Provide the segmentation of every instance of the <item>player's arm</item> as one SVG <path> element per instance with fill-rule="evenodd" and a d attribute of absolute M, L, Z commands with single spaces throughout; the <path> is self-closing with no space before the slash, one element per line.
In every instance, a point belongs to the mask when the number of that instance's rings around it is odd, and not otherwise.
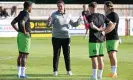
<path fill-rule="evenodd" d="M 85 29 L 89 29 L 90 26 L 87 20 L 85 14 L 83 17 Z"/>
<path fill-rule="evenodd" d="M 19 31 L 16 25 L 17 21 L 18 23 L 19 17 L 18 15 L 17 17 L 15 17 L 11 23 L 12 27 L 18 32 Z"/>
<path fill-rule="evenodd" d="M 72 27 L 76 27 L 80 24 L 79 23 L 78 21 L 74 22 L 73 20 L 70 20 L 70 24 Z"/>
<path fill-rule="evenodd" d="M 25 34 L 29 34 L 26 32 L 25 23 L 26 23 L 25 20 L 22 20 L 23 32 Z"/>
<path fill-rule="evenodd" d="M 109 33 L 114 29 L 116 24 L 113 24 L 108 18 L 104 16 L 105 18 L 105 23 L 107 23 L 108 24 L 106 28 L 104 29 L 106 30 L 102 30 L 106 33 L 105 34 Z"/>
<path fill-rule="evenodd" d="M 71 22 L 69 22 L 72 27 L 76 27 L 79 26 L 81 21 L 84 21 L 81 19 L 81 15 L 77 20 L 78 21 L 73 21 L 72 17 L 70 16 L 72 15 L 69 15 L 70 21 Z"/>
<path fill-rule="evenodd" d="M 91 29 L 93 29 L 97 31 L 101 31 L 101 29 L 96 26 L 93 22 L 93 19 L 91 15 L 90 14 L 87 18 L 87 20 L 89 24 Z"/>
<path fill-rule="evenodd" d="M 89 29 L 86 29 L 85 35 L 84 38 L 86 39 Z"/>
<path fill-rule="evenodd" d="M 25 13 L 22 17 L 21 26 L 22 24 L 23 32 L 24 34 L 29 35 L 29 32 L 26 31 L 26 26 L 25 25 L 28 19 L 28 15 L 26 14 Z"/>
<path fill-rule="evenodd" d="M 84 38 L 86 38 L 90 27 L 90 25 L 87 20 L 87 16 L 85 15 L 81 15 L 83 16 L 84 24 L 86 30 Z"/>
<path fill-rule="evenodd" d="M 118 15 L 114 13 L 112 16 L 113 20 L 112 18 L 112 22 L 115 29 L 117 22 L 118 24 L 119 19 Z"/>
<path fill-rule="evenodd" d="M 52 19 L 50 15 L 49 17 L 46 25 L 49 27 L 51 27 L 52 26 L 51 21 Z"/>
<path fill-rule="evenodd" d="M 115 28 L 115 24 L 114 24 L 110 21 L 104 31 L 106 35 L 108 33 L 109 33 Z"/>
<path fill-rule="evenodd" d="M 85 35 L 88 34 L 89 29 L 86 29 Z"/>
<path fill-rule="evenodd" d="M 51 14 L 53 15 L 49 15 L 46 25 L 48 26 L 46 27 L 51 27 L 53 25 L 54 21 L 54 19 L 55 13 Z"/>
<path fill-rule="evenodd" d="M 84 12 L 82 10 L 82 16 L 84 16 Z"/>
<path fill-rule="evenodd" d="M 96 26 L 95 26 L 93 22 L 91 22 L 90 25 L 91 28 L 97 31 L 103 31 L 101 29 Z"/>

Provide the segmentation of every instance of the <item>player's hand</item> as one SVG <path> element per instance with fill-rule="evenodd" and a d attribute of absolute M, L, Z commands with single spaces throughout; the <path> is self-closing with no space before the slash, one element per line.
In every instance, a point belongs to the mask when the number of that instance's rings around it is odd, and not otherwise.
<path fill-rule="evenodd" d="M 24 34 L 29 37 L 31 35 L 29 34 L 31 33 L 27 32 Z"/>
<path fill-rule="evenodd" d="M 50 23 L 52 19 L 51 15 L 49 15 L 48 20 Z"/>
<path fill-rule="evenodd" d="M 102 31 L 102 35 L 105 36 L 105 31 Z"/>
<path fill-rule="evenodd" d="M 100 26 L 99 31 L 104 31 L 105 30 L 102 26 L 101 28 Z"/>
<path fill-rule="evenodd" d="M 50 15 L 49 16 L 47 23 L 47 26 L 50 26 L 51 24 L 52 19 Z"/>
<path fill-rule="evenodd" d="M 16 31 L 19 32 L 18 28 Z"/>
<path fill-rule="evenodd" d="M 79 24 L 84 24 L 84 21 L 82 17 L 80 16 L 77 21 L 78 21 Z"/>
<path fill-rule="evenodd" d="M 51 16 L 49 15 L 48 21 L 52 20 L 51 19 Z"/>
<path fill-rule="evenodd" d="M 86 39 L 87 39 L 88 35 L 86 33 L 83 38 Z"/>

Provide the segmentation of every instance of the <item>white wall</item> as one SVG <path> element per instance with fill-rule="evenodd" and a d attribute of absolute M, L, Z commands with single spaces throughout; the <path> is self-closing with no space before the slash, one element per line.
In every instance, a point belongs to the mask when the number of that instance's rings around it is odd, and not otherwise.
<path fill-rule="evenodd" d="M 10 24 L 13 18 L 14 17 L 10 17 L 5 19 L 0 19 L 0 37 L 16 37 L 17 36 L 17 32 L 12 28 L 11 24 Z M 118 34 L 121 36 L 125 36 L 126 34 L 126 22 L 125 21 L 126 17 L 120 17 L 119 27 L 118 30 Z M 84 34 L 85 32 L 85 27 L 83 25 L 79 25 L 81 26 L 75 28 L 71 27 L 70 29 L 70 33 L 73 34 Z M 132 17 L 128 17 L 128 18 L 130 22 L 130 26 L 129 24 L 130 28 L 130 35 L 133 36 L 133 23 L 132 25 L 133 21 L 133 18 Z M 44 20 L 48 18 L 46 17 L 31 17 L 31 19 L 38 20 Z M 74 19 L 76 19 L 75 17 Z"/>

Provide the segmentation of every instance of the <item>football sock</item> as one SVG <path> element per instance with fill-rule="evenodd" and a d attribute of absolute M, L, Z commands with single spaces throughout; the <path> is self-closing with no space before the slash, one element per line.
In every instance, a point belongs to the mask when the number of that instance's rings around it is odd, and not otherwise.
<path fill-rule="evenodd" d="M 25 76 L 25 70 L 26 68 L 25 67 L 21 67 L 21 76 Z"/>

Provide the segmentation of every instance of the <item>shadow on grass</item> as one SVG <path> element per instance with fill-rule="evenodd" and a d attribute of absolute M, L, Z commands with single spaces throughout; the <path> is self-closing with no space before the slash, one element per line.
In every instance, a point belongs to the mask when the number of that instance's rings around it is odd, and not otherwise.
<path fill-rule="evenodd" d="M 77 78 L 75 77 L 80 78 L 89 77 L 89 75 L 75 75 L 69 76 L 65 74 L 60 74 L 57 76 L 53 76 L 53 74 L 26 74 L 30 77 L 28 78 Z M 0 74 L 0 80 L 6 78 L 4 79 L 8 79 L 9 77 L 9 79 L 16 78 L 17 80 L 17 75 L 15 74 Z"/>
<path fill-rule="evenodd" d="M 27 74 L 28 76 L 33 77 L 52 77 L 54 75 L 50 74 Z M 17 74 L 0 74 L 0 78 L 5 77 L 17 77 Z"/>
<path fill-rule="evenodd" d="M 68 76 L 65 74 L 60 74 L 60 75 L 56 77 L 51 74 L 26 74 L 30 77 L 27 79 L 23 79 L 26 80 L 88 80 L 90 76 L 91 75 L 78 75 Z M 0 80 L 24 80 L 22 79 L 18 79 L 16 74 L 3 74 L 1 75 L 0 73 Z M 103 80 L 115 80 L 107 77 L 104 77 Z M 125 79 L 114 79 L 117 80 L 127 80 Z M 133 80 L 133 79 L 129 79 L 132 80 Z"/>

